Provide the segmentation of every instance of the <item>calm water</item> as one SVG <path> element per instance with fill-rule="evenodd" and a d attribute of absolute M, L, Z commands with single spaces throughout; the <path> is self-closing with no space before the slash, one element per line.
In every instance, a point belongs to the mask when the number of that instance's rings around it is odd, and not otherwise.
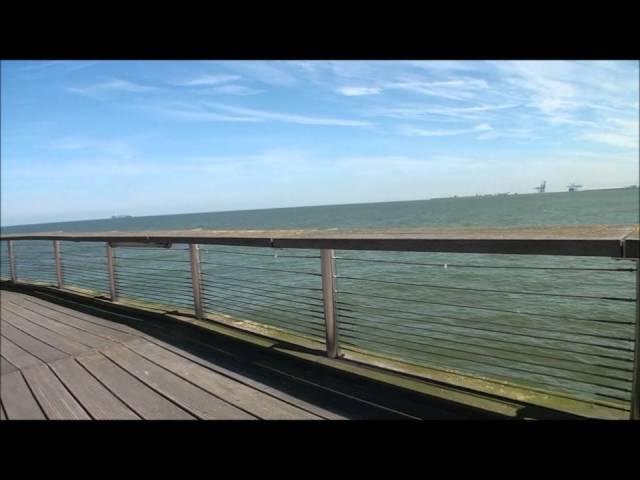
<path fill-rule="evenodd" d="M 436 225 L 465 226 L 489 226 L 620 223 L 638 223 L 638 188 L 606 190 L 518 195 L 503 197 L 474 197 L 435 199 L 420 201 L 379 203 L 224 212 L 141 217 L 115 220 L 111 219 L 45 224 L 2 228 L 7 233 L 50 231 L 104 231 L 119 230 L 123 231 L 202 228 L 225 229 L 335 228 L 417 227 Z"/>
<path fill-rule="evenodd" d="M 338 299 L 341 343 L 345 349 L 359 349 L 421 365 L 515 383 L 603 403 L 629 401 L 635 288 L 634 263 L 606 258 L 337 251 Z M 5 233 L 52 231 L 122 231 L 179 229 L 382 228 L 386 227 L 554 225 L 561 224 L 637 224 L 639 215 L 638 189 L 609 190 L 488 197 L 451 198 L 420 201 L 193 214 L 85 221 L 4 228 Z M 278 327 L 320 340 L 324 339 L 318 252 L 311 250 L 274 251 L 270 249 L 203 246 L 202 257 L 207 310 Z M 188 252 L 180 245 L 170 250 L 117 248 L 118 283 L 122 295 L 191 309 Z M 66 282 L 107 292 L 103 244 L 62 242 Z M 51 242 L 16 242 L 20 278 L 54 281 Z M 2 276 L 6 276 L 6 247 L 2 248 Z"/>

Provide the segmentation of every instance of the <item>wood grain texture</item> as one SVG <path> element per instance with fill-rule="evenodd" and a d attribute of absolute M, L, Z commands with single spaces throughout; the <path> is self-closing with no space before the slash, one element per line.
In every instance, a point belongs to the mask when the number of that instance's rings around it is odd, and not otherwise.
<path fill-rule="evenodd" d="M 51 370 L 48 366 L 43 364 L 29 368 L 23 371 L 23 375 L 48 419 L 57 420 L 87 420 L 91 418 L 82 407 L 68 391 Z"/>
<path fill-rule="evenodd" d="M 196 418 L 191 415 L 153 390 L 102 355 L 96 354 L 79 356 L 78 361 L 117 396 L 141 417 L 148 420 L 159 419 L 182 420 L 191 420 Z"/>
<path fill-rule="evenodd" d="M 627 256 L 637 255 L 637 234 L 639 225 L 574 225 L 482 228 L 459 228 L 443 227 L 390 229 L 296 230 L 181 230 L 126 232 L 85 232 L 22 234 L 0 236 L 1 240 L 52 240 L 155 243 L 190 243 L 285 248 L 316 248 L 447 252 L 470 253 L 487 253 L 606 256 L 621 257 L 624 253 L 620 242 L 627 236 L 630 241 Z"/>
<path fill-rule="evenodd" d="M 95 419 L 118 419 L 123 420 L 136 419 L 140 418 L 120 400 L 116 397 L 82 367 L 73 358 L 69 357 L 52 363 L 51 367 L 58 377 L 64 384 L 68 390 L 72 391 L 87 412 Z"/>
<path fill-rule="evenodd" d="M 115 347 L 104 352 L 109 359 L 149 386 L 185 409 L 202 419 L 244 420 L 255 419 L 255 417 L 223 401 L 142 357 L 125 347 Z"/>
<path fill-rule="evenodd" d="M 17 371 L 2 375 L 0 385 L 0 395 L 5 412 L 9 420 L 42 420 L 46 419 L 44 414 L 23 378 L 21 372 Z"/>

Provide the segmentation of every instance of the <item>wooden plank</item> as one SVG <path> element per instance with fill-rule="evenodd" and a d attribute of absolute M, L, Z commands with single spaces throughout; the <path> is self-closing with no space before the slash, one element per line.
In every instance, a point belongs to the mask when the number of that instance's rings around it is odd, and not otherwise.
<path fill-rule="evenodd" d="M 71 315 L 54 309 L 51 305 L 47 306 L 35 301 L 28 301 L 34 297 L 27 297 L 21 304 L 22 307 L 62 323 L 93 334 L 100 337 L 116 342 L 125 342 L 136 338 L 134 335 L 105 326 L 99 323 L 93 323 L 80 317 Z M 109 325 L 113 323 L 107 320 L 99 319 L 93 316 L 92 320 L 96 321 L 103 320 L 104 325 Z"/>
<path fill-rule="evenodd" d="M 127 347 L 155 363 L 176 374 L 216 396 L 262 419 L 278 419 L 282 420 L 303 419 L 319 419 L 321 418 L 274 398 L 248 386 L 226 377 L 145 340 L 140 339 L 128 343 Z"/>
<path fill-rule="evenodd" d="M 8 419 L 13 420 L 44 420 L 46 418 L 23 378 L 21 372 L 17 371 L 2 376 L 0 384 L 0 395 L 2 399 L 2 403 Z"/>
<path fill-rule="evenodd" d="M 10 301 L 5 303 L 5 309 L 30 321 L 46 329 L 54 332 L 74 342 L 93 348 L 100 349 L 107 348 L 115 344 L 107 339 L 51 319 L 39 313 L 28 310 L 20 306 L 15 304 Z"/>
<path fill-rule="evenodd" d="M 197 347 L 200 353 L 204 347 L 206 351 L 202 357 L 191 354 L 183 349 L 179 349 L 168 343 L 160 341 L 157 336 L 161 334 L 166 338 L 167 334 L 162 329 L 158 328 L 154 336 L 133 329 L 125 325 L 109 320 L 79 312 L 66 307 L 51 303 L 37 297 L 25 296 L 26 303 L 30 302 L 62 311 L 66 314 L 84 316 L 90 321 L 100 322 L 107 327 L 121 328 L 125 331 L 135 333 L 138 337 L 146 339 L 163 347 L 217 372 L 234 379 L 281 400 L 323 418 L 336 420 L 347 418 L 335 409 L 329 410 L 305 400 L 299 396 L 274 387 L 270 382 L 274 381 L 271 374 L 266 376 L 255 369 L 250 368 L 246 362 L 241 363 L 237 360 L 232 361 L 230 368 L 225 368 L 217 364 L 213 364 L 203 358 L 212 358 L 211 345 L 199 343 Z M 176 332 L 170 334 L 171 342 L 176 343 L 177 339 L 176 334 L 180 337 L 180 344 L 184 344 L 185 336 Z M 219 351 L 214 357 L 220 359 Z M 195 347 L 191 341 L 189 349 Z M 92 307 L 99 311 L 99 307 Z M 149 324 L 144 328 L 148 330 Z M 229 367 L 229 361 L 227 357 L 227 364 Z M 260 381 L 261 377 L 266 380 Z"/>
<path fill-rule="evenodd" d="M 68 420 L 83 419 L 87 420 L 91 418 L 82 407 L 68 391 L 51 370 L 48 366 L 43 364 L 26 369 L 23 372 L 24 377 L 48 419 L 55 420 Z"/>
<path fill-rule="evenodd" d="M 1 374 L 9 373 L 14 371 L 17 370 L 17 367 L 3 357 L 0 357 L 0 370 Z"/>
<path fill-rule="evenodd" d="M 2 329 L 2 333 L 6 338 L 43 362 L 53 361 L 67 356 L 67 354 L 49 345 L 14 327 L 8 323 L 4 323 Z"/>
<path fill-rule="evenodd" d="M 95 419 L 104 419 L 121 420 L 138 419 L 139 417 L 120 400 L 116 397 L 83 368 L 73 359 L 73 358 L 69 357 L 64 359 L 56 361 L 50 365 L 53 370 L 66 387 L 81 404 L 86 411 Z"/>
<path fill-rule="evenodd" d="M 487 228 L 428 228 L 371 230 L 253 230 L 218 230 L 200 231 L 186 230 L 135 232 L 108 232 L 52 233 L 5 235 L 0 239 L 65 240 L 78 241 L 162 243 L 192 243 L 285 248 L 313 248 L 449 252 L 468 253 L 542 254 L 551 255 L 578 255 L 617 257 L 622 256 L 620 239 L 638 230 L 638 225 L 564 225 L 560 226 L 543 226 Z"/>
<path fill-rule="evenodd" d="M 50 310 L 54 312 L 58 312 L 69 316 L 83 320 L 87 322 L 117 331 L 132 336 L 120 341 L 128 341 L 133 337 L 137 336 L 139 332 L 133 328 L 127 325 L 93 315 L 88 314 L 56 303 L 49 302 L 38 297 L 29 296 L 24 298 L 27 303 L 34 303 Z M 98 307 L 93 307 L 95 310 L 99 311 Z M 144 321 L 140 320 L 140 324 Z"/>
<path fill-rule="evenodd" d="M 80 363 L 105 385 L 117 396 L 141 417 L 150 420 L 154 419 L 187 420 L 195 418 L 153 390 L 102 355 L 97 353 L 89 355 L 82 355 L 76 359 Z"/>
<path fill-rule="evenodd" d="M 174 374 L 158 366 L 124 347 L 114 347 L 102 353 L 122 368 L 185 409 L 197 417 L 203 419 L 229 419 L 247 420 L 256 418 L 247 413 L 215 397 L 201 389 L 191 384 Z"/>
<path fill-rule="evenodd" d="M 89 347 L 68 339 L 61 335 L 44 328 L 25 319 L 3 308 L 2 313 L 3 321 L 5 325 L 10 324 L 15 327 L 56 349 L 71 355 L 76 355 L 88 351 Z"/>
<path fill-rule="evenodd" d="M 0 403 L 0 420 L 6 420 L 7 418 L 5 413 L 4 408 L 1 402 Z"/>
<path fill-rule="evenodd" d="M 11 341 L 4 336 L 0 337 L 0 347 L 2 352 L 2 356 L 19 369 L 23 369 L 35 365 L 43 363 L 40 359 L 34 356 Z M 4 332 L 4 325 L 3 330 Z"/>

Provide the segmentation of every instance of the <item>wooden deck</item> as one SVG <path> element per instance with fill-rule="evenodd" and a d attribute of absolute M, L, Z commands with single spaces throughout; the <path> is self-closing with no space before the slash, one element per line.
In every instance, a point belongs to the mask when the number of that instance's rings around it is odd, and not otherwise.
<path fill-rule="evenodd" d="M 93 309 L 91 314 L 66 306 L 65 301 L 1 289 L 0 293 L 1 305 L 1 370 L 0 413 L 1 419 L 214 419 L 219 420 L 420 419 L 497 418 L 496 414 L 436 400 L 420 393 L 330 370 L 325 367 L 282 357 L 275 353 L 213 332 L 196 334 L 172 321 L 169 329 L 164 323 Z"/>

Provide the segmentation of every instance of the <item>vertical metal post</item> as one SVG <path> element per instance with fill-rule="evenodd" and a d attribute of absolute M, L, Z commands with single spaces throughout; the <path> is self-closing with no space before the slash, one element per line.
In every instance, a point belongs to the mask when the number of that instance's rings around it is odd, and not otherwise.
<path fill-rule="evenodd" d="M 55 262 L 55 266 L 57 282 L 58 289 L 63 289 L 63 278 L 61 257 L 60 242 L 59 240 L 53 240 L 53 247 Z"/>
<path fill-rule="evenodd" d="M 199 244 L 190 244 L 191 275 L 192 279 L 192 288 L 196 318 L 203 319 L 205 315 L 203 305 L 201 283 L 201 275 L 199 251 Z"/>
<path fill-rule="evenodd" d="M 113 248 L 108 241 L 106 244 L 106 250 L 107 264 L 109 283 L 111 301 L 117 301 L 117 287 L 115 270 L 115 266 L 114 253 Z"/>
<path fill-rule="evenodd" d="M 632 420 L 640 420 L 640 259 L 636 259 L 636 300 L 635 323 L 635 333 L 634 356 L 632 383 L 631 409 L 630 414 Z"/>
<path fill-rule="evenodd" d="M 10 273 L 11 281 L 15 284 L 17 281 L 17 273 L 16 269 L 14 252 L 13 247 L 13 243 L 12 239 L 7 241 L 8 251 L 8 256 Z"/>
<path fill-rule="evenodd" d="M 322 290 L 323 291 L 324 311 L 326 330 L 326 344 L 327 356 L 330 358 L 335 358 L 339 355 L 337 316 L 336 302 L 335 298 L 336 292 L 335 265 L 335 252 L 331 249 L 321 249 L 321 256 Z"/>

